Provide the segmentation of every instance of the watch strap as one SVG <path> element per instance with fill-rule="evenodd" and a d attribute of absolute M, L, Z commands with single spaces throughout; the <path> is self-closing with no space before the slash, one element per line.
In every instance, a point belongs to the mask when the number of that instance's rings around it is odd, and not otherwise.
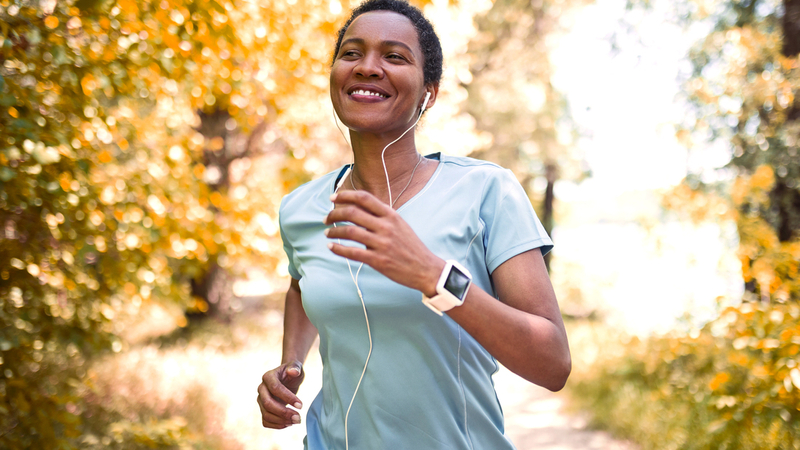
<path fill-rule="evenodd" d="M 447 302 L 441 295 L 437 295 L 432 298 L 427 297 L 423 293 L 422 298 L 422 303 L 427 307 L 440 316 L 443 316 L 443 312 L 450 309 L 454 306 Z M 442 300 L 445 300 L 443 303 Z"/>

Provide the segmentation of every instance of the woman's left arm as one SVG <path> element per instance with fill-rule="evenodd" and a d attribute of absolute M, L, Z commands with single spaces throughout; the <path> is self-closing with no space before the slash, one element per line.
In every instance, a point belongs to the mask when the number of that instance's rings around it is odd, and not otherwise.
<path fill-rule="evenodd" d="M 571 360 L 566 333 L 555 296 L 539 249 L 534 249 L 512 257 L 492 272 L 492 280 L 500 301 L 473 284 L 463 304 L 447 312 L 450 317 L 458 323 L 501 363 L 515 373 L 534 383 L 554 391 L 563 387 L 571 370 Z M 420 291 L 430 298 L 436 294 L 435 287 L 446 262 L 431 252 L 398 213 L 369 193 L 362 191 L 344 191 L 331 197 L 337 206 L 325 219 L 326 224 L 337 222 L 351 222 L 359 226 L 343 226 L 326 229 L 326 235 L 331 239 L 346 239 L 364 244 L 366 248 L 345 246 L 332 241 L 328 245 L 335 254 L 364 263 L 396 282 Z"/>
<path fill-rule="evenodd" d="M 564 386 L 571 371 L 571 359 L 567 336 L 555 295 L 547 273 L 541 251 L 537 248 L 512 257 L 495 269 L 491 276 L 500 302 L 473 283 L 463 304 L 448 311 L 449 316 L 458 323 L 501 363 L 513 372 L 534 383 L 553 391 L 558 391 Z M 425 294 L 432 297 L 435 293 L 435 285 Z"/>

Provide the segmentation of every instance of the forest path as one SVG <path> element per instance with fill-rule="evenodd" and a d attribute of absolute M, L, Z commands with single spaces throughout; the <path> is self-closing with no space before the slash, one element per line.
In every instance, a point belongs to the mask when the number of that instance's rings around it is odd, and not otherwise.
<path fill-rule="evenodd" d="M 503 407 L 507 435 L 519 450 L 638 450 L 637 446 L 631 443 L 613 439 L 608 433 L 587 429 L 587 420 L 566 410 L 565 406 L 566 394 L 562 392 L 554 393 L 527 382 L 503 367 L 494 377 L 497 394 Z"/>
<path fill-rule="evenodd" d="M 301 450 L 305 429 L 305 425 L 293 426 L 283 430 L 270 430 L 260 427 L 260 417 L 255 402 L 256 388 L 264 371 L 280 362 L 280 348 L 283 314 L 274 310 L 265 313 L 253 313 L 251 317 L 256 334 L 248 338 L 246 346 L 238 351 L 203 360 L 202 373 L 208 372 L 205 380 L 225 409 L 223 427 L 239 441 L 245 450 Z M 507 435 L 519 450 L 638 450 L 638 446 L 613 439 L 608 433 L 587 429 L 587 420 L 565 408 L 567 396 L 565 392 L 553 393 L 530 383 L 502 367 L 493 377 L 497 394 L 503 408 Z M 318 350 L 314 347 L 311 351 L 305 365 L 306 378 L 298 394 L 305 405 L 309 405 L 321 387 L 322 373 Z M 307 407 L 299 411 L 304 423 Z"/>

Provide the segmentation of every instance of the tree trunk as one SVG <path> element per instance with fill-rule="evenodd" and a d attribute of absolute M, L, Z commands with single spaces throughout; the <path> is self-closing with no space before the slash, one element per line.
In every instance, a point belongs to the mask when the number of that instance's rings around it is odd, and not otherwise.
<path fill-rule="evenodd" d="M 209 265 L 207 270 L 201 278 L 191 280 L 191 289 L 192 295 L 202 298 L 207 304 L 209 309 L 204 313 L 194 313 L 187 316 L 191 319 L 198 319 L 204 317 L 212 317 L 218 320 L 226 322 L 230 320 L 233 314 L 232 301 L 234 298 L 232 287 L 232 281 L 230 276 L 225 269 L 221 267 L 215 262 Z"/>
<path fill-rule="evenodd" d="M 767 220 L 774 229 L 780 242 L 788 242 L 796 238 L 800 229 L 800 194 L 796 189 L 789 187 L 783 179 L 778 179 L 770 192 L 769 197 L 771 210 L 767 216 Z M 796 57 L 800 52 L 800 0 L 783 0 L 784 14 L 782 22 L 783 33 L 782 54 L 787 57 Z M 769 303 L 770 299 L 769 287 L 761 285 L 755 280 L 745 283 L 745 291 L 758 295 L 762 303 Z M 800 110 L 796 102 L 787 112 L 785 126 L 800 119 Z"/>
<path fill-rule="evenodd" d="M 211 113 L 199 113 L 201 120 L 198 130 L 206 139 L 207 145 L 203 152 L 203 163 L 207 174 L 214 174 L 207 177 L 206 182 L 212 192 L 226 191 L 229 185 L 229 167 L 234 158 L 230 157 L 228 150 L 229 142 L 229 133 L 226 127 L 226 123 L 230 117 L 227 111 L 218 111 Z M 217 255 L 213 255 L 205 272 L 195 279 L 191 280 L 191 294 L 204 300 L 209 308 L 203 313 L 197 313 L 189 315 L 190 319 L 198 319 L 204 317 L 212 317 L 219 320 L 226 321 L 232 317 L 232 311 L 230 307 L 233 294 L 229 277 L 224 268 L 220 267 L 215 260 Z M 214 206 L 210 206 L 215 214 L 219 213 Z M 222 138 L 221 149 L 219 144 Z"/>
<path fill-rule="evenodd" d="M 791 57 L 800 54 L 800 0 L 784 0 L 784 7 L 785 13 L 783 19 L 783 43 L 782 52 L 784 56 Z"/>
<path fill-rule="evenodd" d="M 552 231 L 554 224 L 554 185 L 558 176 L 557 166 L 553 163 L 548 163 L 545 168 L 545 174 L 547 183 L 543 205 L 543 212 L 542 223 L 547 233 L 552 237 Z M 548 271 L 550 271 L 550 266 L 551 254 L 549 253 L 543 257 Z"/>
<path fill-rule="evenodd" d="M 201 120 L 198 130 L 206 139 L 207 145 L 203 152 L 203 163 L 206 169 L 206 174 L 213 174 L 204 180 L 212 192 L 219 192 L 225 195 L 230 186 L 230 165 L 236 160 L 250 154 L 251 139 L 243 139 L 236 126 L 227 110 L 218 110 L 211 113 L 199 113 Z M 232 301 L 234 297 L 232 290 L 232 280 L 230 274 L 216 262 L 216 255 L 209 260 L 208 269 L 199 277 L 191 281 L 191 293 L 207 302 L 208 310 L 203 314 L 193 315 L 193 317 L 201 317 L 206 316 L 225 321 L 229 320 L 233 316 Z M 212 211 L 216 214 L 221 214 L 215 207 L 211 206 Z M 257 127 L 252 134 L 256 136 L 261 127 Z"/>

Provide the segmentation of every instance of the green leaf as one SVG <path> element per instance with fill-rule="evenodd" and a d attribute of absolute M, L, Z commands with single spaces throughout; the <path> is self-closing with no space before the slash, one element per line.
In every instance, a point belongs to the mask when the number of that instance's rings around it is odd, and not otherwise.
<path fill-rule="evenodd" d="M 10 94 L 0 94 L 0 104 L 4 107 L 8 107 L 16 105 L 16 97 Z"/>
<path fill-rule="evenodd" d="M 6 182 L 16 177 L 16 172 L 8 167 L 3 166 L 5 167 L 0 168 L 0 179 L 4 182 Z"/>

